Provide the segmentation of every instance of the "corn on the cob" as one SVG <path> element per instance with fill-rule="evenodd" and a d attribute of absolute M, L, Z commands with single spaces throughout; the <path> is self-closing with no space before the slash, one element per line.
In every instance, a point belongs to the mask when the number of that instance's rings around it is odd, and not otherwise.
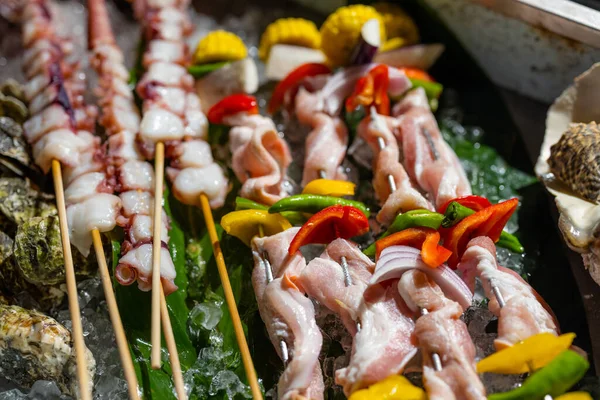
<path fill-rule="evenodd" d="M 247 57 L 247 49 L 241 38 L 234 34 L 223 30 L 218 30 L 210 33 L 200 40 L 195 51 L 193 60 L 195 64 L 202 64 L 223 61 L 234 61 L 243 59 Z"/>
<path fill-rule="evenodd" d="M 321 39 L 320 34 L 315 24 L 311 21 L 300 18 L 282 18 L 268 25 L 265 31 L 261 37 L 259 49 L 259 57 L 265 61 L 268 59 L 271 48 L 277 44 L 282 44 L 295 45 L 309 48 L 318 49 L 321 43 Z"/>
<path fill-rule="evenodd" d="M 328 62 L 333 66 L 340 66 L 347 65 L 352 54 L 359 41 L 362 25 L 370 19 L 378 19 L 380 23 L 380 30 L 382 42 L 384 42 L 386 37 L 384 22 L 381 16 L 373 7 L 357 4 L 339 8 L 327 18 L 321 27 L 322 50 L 328 58 Z"/>
<path fill-rule="evenodd" d="M 404 45 L 409 45 L 417 43 L 419 40 L 419 32 L 417 26 L 413 20 L 402 8 L 395 4 L 383 2 L 381 3 L 376 3 L 372 5 L 379 13 L 382 17 L 385 25 L 386 33 L 388 39 L 397 38 L 403 38 L 405 42 Z"/>

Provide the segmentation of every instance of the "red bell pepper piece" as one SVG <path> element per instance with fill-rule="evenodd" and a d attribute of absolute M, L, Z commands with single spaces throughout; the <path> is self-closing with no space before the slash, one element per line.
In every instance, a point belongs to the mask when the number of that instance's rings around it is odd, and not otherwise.
<path fill-rule="evenodd" d="M 472 238 L 482 236 L 488 236 L 492 241 L 497 242 L 504 227 L 518 206 L 518 199 L 514 198 L 485 208 L 465 218 L 447 231 L 444 242 L 444 246 L 452 251 L 452 255 L 449 260 L 449 265 L 454 268 L 457 264 L 465 250 L 468 243 Z"/>
<path fill-rule="evenodd" d="M 431 82 L 435 82 L 434 78 L 429 74 L 425 71 L 417 68 L 411 67 L 406 67 L 402 68 L 398 68 L 404 72 L 408 79 L 415 79 L 423 81 Z"/>
<path fill-rule="evenodd" d="M 318 63 L 307 63 L 298 67 L 286 76 L 283 80 L 278 83 L 273 92 L 267 109 L 270 114 L 274 113 L 282 106 L 286 94 L 289 90 L 291 96 L 295 96 L 296 93 L 302 80 L 309 77 L 331 73 L 331 69 L 324 64 Z"/>
<path fill-rule="evenodd" d="M 345 106 L 347 112 L 351 112 L 361 105 L 367 108 L 374 105 L 379 114 L 386 115 L 390 115 L 390 101 L 387 93 L 389 85 L 389 71 L 387 65 L 380 65 L 370 70 L 367 75 L 359 79 L 356 84 L 354 92 L 346 101 Z"/>
<path fill-rule="evenodd" d="M 452 202 L 456 202 L 463 206 L 471 209 L 477 212 L 484 208 L 488 207 L 492 205 L 489 200 L 484 197 L 480 196 L 472 195 L 468 195 L 449 200 L 445 203 L 439 208 L 438 212 L 442 214 L 446 212 L 447 208 Z"/>
<path fill-rule="evenodd" d="M 368 231 L 369 227 L 368 219 L 363 212 L 356 208 L 351 206 L 334 205 L 326 208 L 313 215 L 300 229 L 292 241 L 288 250 L 288 254 L 293 254 L 299 250 L 301 246 L 314 243 L 323 244 L 327 244 L 338 238 L 343 238 L 347 239 L 364 234 Z"/>
<path fill-rule="evenodd" d="M 377 259 L 384 248 L 395 245 L 404 245 L 417 248 L 421 250 L 421 256 L 424 263 L 430 267 L 435 268 L 447 261 L 451 255 L 451 251 L 440 245 L 440 233 L 432 228 L 420 227 L 415 227 L 402 230 L 379 240 L 376 243 L 376 253 Z"/>
<path fill-rule="evenodd" d="M 207 116 L 210 123 L 215 124 L 222 124 L 224 118 L 241 112 L 245 112 L 249 114 L 258 114 L 258 106 L 256 98 L 254 96 L 243 94 L 235 94 L 224 98 L 209 109 Z"/>

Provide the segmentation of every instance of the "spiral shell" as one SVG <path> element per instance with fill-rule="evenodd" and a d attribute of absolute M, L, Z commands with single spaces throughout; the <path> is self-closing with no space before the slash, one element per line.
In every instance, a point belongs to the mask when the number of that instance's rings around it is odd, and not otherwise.
<path fill-rule="evenodd" d="M 571 124 L 569 128 L 562 136 L 559 141 L 551 147 L 548 162 L 551 172 L 577 194 L 592 202 L 600 204 L 600 128 L 594 121 L 588 124 L 582 123 Z"/>

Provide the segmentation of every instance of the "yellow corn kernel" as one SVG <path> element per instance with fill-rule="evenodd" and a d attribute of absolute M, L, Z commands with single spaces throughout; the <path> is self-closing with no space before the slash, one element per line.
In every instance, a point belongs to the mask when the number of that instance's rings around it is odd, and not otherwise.
<path fill-rule="evenodd" d="M 327 18 L 320 29 L 322 45 L 321 46 L 322 50 L 328 58 L 328 62 L 333 66 L 343 66 L 349 64 L 351 56 L 359 42 L 362 27 L 364 23 L 371 19 L 378 19 L 380 23 L 380 31 L 382 43 L 386 38 L 384 22 L 380 14 L 373 7 L 357 4 L 339 8 Z"/>
<path fill-rule="evenodd" d="M 277 44 L 282 44 L 295 45 L 309 48 L 318 49 L 321 43 L 321 39 L 320 34 L 313 22 L 302 18 L 282 18 L 268 25 L 265 31 L 261 37 L 259 49 L 259 58 L 264 61 L 268 59 L 271 48 Z"/>
<path fill-rule="evenodd" d="M 417 26 L 414 21 L 402 8 L 395 4 L 383 2 L 381 3 L 375 3 L 372 5 L 379 13 L 382 17 L 385 25 L 386 33 L 388 39 L 397 38 L 404 38 L 404 45 L 411 45 L 419 42 L 419 32 Z M 389 51 L 389 49 L 384 51 Z"/>
<path fill-rule="evenodd" d="M 241 38 L 234 34 L 223 30 L 217 30 L 210 33 L 200 40 L 198 44 L 193 58 L 194 64 L 203 64 L 224 61 L 235 61 L 243 59 L 247 57 L 247 49 Z"/>

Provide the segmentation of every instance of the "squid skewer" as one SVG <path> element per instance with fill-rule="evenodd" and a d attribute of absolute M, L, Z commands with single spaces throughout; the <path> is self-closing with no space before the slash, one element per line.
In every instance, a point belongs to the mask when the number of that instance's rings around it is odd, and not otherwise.
<path fill-rule="evenodd" d="M 143 162 L 130 137 L 139 130 L 139 119 L 132 95 L 126 87 L 126 75 L 118 72 L 124 70 L 122 55 L 115 42 L 104 0 L 89 0 L 89 48 L 94 51 L 92 63 L 100 78 L 99 99 L 104 108 L 101 122 L 110 136 L 108 143 L 109 151 L 109 160 L 119 180 L 120 192 L 127 197 L 129 190 L 136 189 L 139 193 L 153 177 L 147 174 L 151 167 Z M 166 306 L 164 290 L 160 287 L 160 307 L 165 335 L 173 372 L 173 377 L 179 398 L 184 394 L 182 372 Z M 126 230 L 128 234 L 127 247 L 131 247 L 144 240 L 147 234 L 144 228 L 145 216 L 139 211 L 132 213 L 128 210 L 119 218 L 128 220 Z M 133 249 L 125 250 L 115 271 L 118 281 L 122 284 L 132 283 L 137 279 L 143 279 L 133 257 L 129 254 Z M 137 380 L 124 334 L 117 338 L 122 361 L 129 386 L 130 398 L 139 398 L 137 391 Z M 165 236 L 162 231 L 166 229 L 162 221 L 154 228 L 154 234 L 161 238 Z M 162 216 L 162 202 L 155 201 L 155 214 Z M 122 325 L 120 318 L 112 324 L 122 332 Z M 170 257 L 166 257 L 168 266 L 174 271 Z M 111 286 L 107 297 L 114 297 Z M 177 288 L 171 282 L 169 292 Z M 126 270 L 129 281 L 123 282 Z M 162 258 L 163 252 L 159 247 L 158 256 Z M 157 276 L 162 280 L 161 270 Z M 96 248 L 101 248 L 101 243 Z"/>
<path fill-rule="evenodd" d="M 223 204 L 227 188 L 226 179 L 220 167 L 213 162 L 210 146 L 202 139 L 206 136 L 206 118 L 201 110 L 199 97 L 193 92 L 193 79 L 186 71 L 187 51 L 183 38 L 191 31 L 191 26 L 184 13 L 188 1 L 175 1 L 159 2 L 152 0 L 137 0 L 134 5 L 135 14 L 144 26 L 148 42 L 143 62 L 147 69 L 136 90 L 144 100 L 143 113 L 139 138 L 147 157 L 155 156 L 156 193 L 157 199 L 162 197 L 165 145 L 169 145 L 168 153 L 172 162 L 167 172 L 168 178 L 172 181 L 174 197 L 185 204 L 198 206 L 202 209 L 215 257 L 245 369 L 255 399 L 262 397 L 237 308 L 218 239 L 211 209 Z M 152 363 L 154 367 L 160 366 L 160 341 L 158 304 L 157 300 L 160 282 L 156 274 L 159 259 L 154 250 L 153 266 Z M 152 247 L 156 250 L 160 248 L 159 238 L 155 236 Z M 158 217 L 155 213 L 155 231 Z"/>
<path fill-rule="evenodd" d="M 65 41 L 58 37 L 54 29 L 49 4 L 42 0 L 25 2 L 22 9 L 23 39 L 26 50 L 24 65 L 24 73 L 28 80 L 25 91 L 31 116 L 24 124 L 25 136 L 28 142 L 33 145 L 35 162 L 46 172 L 52 170 L 65 267 L 67 290 L 76 358 L 76 364 L 80 398 L 86 400 L 91 398 L 92 385 L 90 381 L 90 370 L 94 364 L 88 364 L 81 320 L 75 274 L 71 249 L 69 215 L 63 179 L 63 174 L 73 177 L 74 172 L 81 163 L 80 152 L 87 150 L 94 152 L 98 145 L 97 139 L 88 131 L 93 125 L 94 108 L 87 107 L 83 101 L 84 81 L 75 75 L 77 66 L 64 60 L 64 56 L 69 54 L 70 50 Z M 94 234 L 98 229 L 89 230 L 86 226 L 86 234 Z M 102 256 L 98 258 L 100 265 L 104 260 Z M 65 73 L 69 74 L 69 80 L 65 80 Z M 79 201 L 85 201 L 83 197 Z"/>

